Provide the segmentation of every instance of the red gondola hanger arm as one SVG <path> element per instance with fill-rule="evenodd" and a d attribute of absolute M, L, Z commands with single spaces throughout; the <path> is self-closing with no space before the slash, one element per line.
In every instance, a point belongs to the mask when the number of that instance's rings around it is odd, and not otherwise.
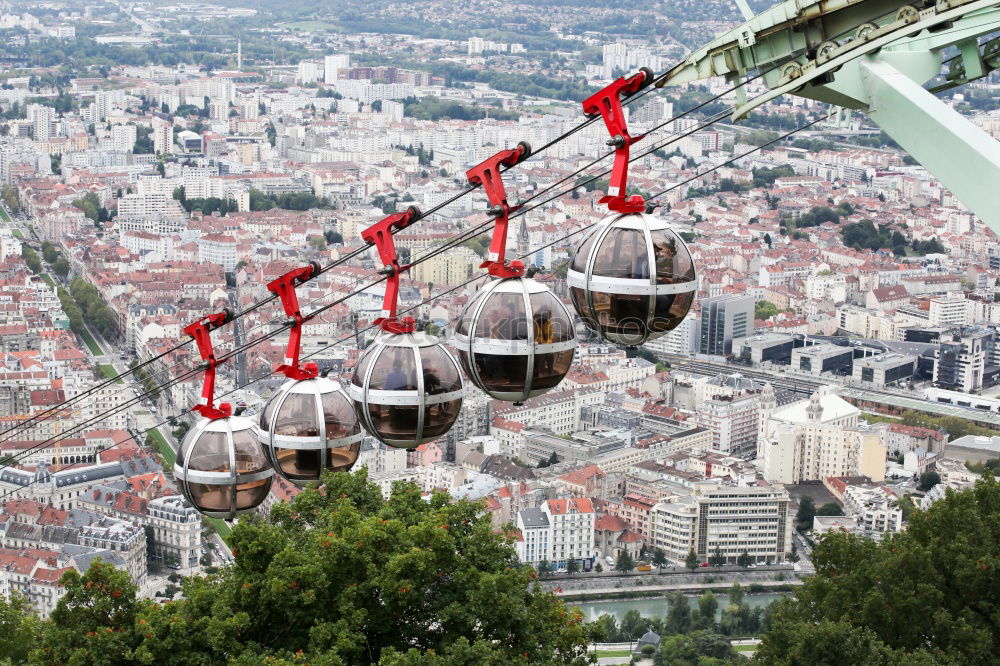
<path fill-rule="evenodd" d="M 531 153 L 531 145 L 522 140 L 514 149 L 502 150 L 466 172 L 466 176 L 471 185 L 482 185 L 490 204 L 490 214 L 495 217 L 495 224 L 491 243 L 485 260 L 480 267 L 487 268 L 491 275 L 502 278 L 519 277 L 524 273 L 523 262 L 516 260 L 507 263 L 505 257 L 510 213 L 519 209 L 521 205 L 509 206 L 500 167 L 511 167 L 527 159 Z"/>
<path fill-rule="evenodd" d="M 302 315 L 297 296 L 296 287 L 311 279 L 320 273 L 321 269 L 318 263 L 312 262 L 308 265 L 292 270 L 267 284 L 267 288 L 280 299 L 285 313 L 290 319 L 291 327 L 284 362 L 276 367 L 275 371 L 283 374 L 290 379 L 300 380 L 315 378 L 318 374 L 318 366 L 314 363 L 308 363 L 300 367 L 299 361 L 302 332 L 302 324 L 309 319 Z"/>
<path fill-rule="evenodd" d="M 601 115 L 612 138 L 606 143 L 615 148 L 614 162 L 607 195 L 599 200 L 607 204 L 610 210 L 622 213 L 641 212 L 645 211 L 645 202 L 640 195 L 626 196 L 630 146 L 646 135 L 639 135 L 634 137 L 629 134 L 621 98 L 627 97 L 650 85 L 655 77 L 649 68 L 642 68 L 639 72 L 627 78 L 621 77 L 583 102 L 583 112 L 589 116 Z"/>
<path fill-rule="evenodd" d="M 374 321 L 383 331 L 391 333 L 412 333 L 415 329 L 415 323 L 412 317 L 404 317 L 398 320 L 396 316 L 399 292 L 400 274 L 408 269 L 409 265 L 400 266 L 392 232 L 405 228 L 420 218 L 421 212 L 416 206 L 410 206 L 405 212 L 393 214 L 364 230 L 361 235 L 363 240 L 375 246 L 383 267 L 379 272 L 387 276 L 381 316 Z"/>
<path fill-rule="evenodd" d="M 220 312 L 208 315 L 190 324 L 183 329 L 185 333 L 193 338 L 197 346 L 202 359 L 206 364 L 202 393 L 198 404 L 191 409 L 200 412 L 202 416 L 212 420 L 230 417 L 232 413 L 231 404 L 222 402 L 218 407 L 214 406 L 215 373 L 218 364 L 211 341 L 211 331 L 224 325 L 234 319 L 231 310 L 225 309 Z"/>

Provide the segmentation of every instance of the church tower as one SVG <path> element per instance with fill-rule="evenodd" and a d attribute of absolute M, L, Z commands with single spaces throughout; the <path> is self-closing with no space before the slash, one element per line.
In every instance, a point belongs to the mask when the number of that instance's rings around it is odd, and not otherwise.
<path fill-rule="evenodd" d="M 530 245 L 528 229 L 526 223 L 526 217 L 522 214 L 520 218 L 520 223 L 517 236 L 516 251 L 518 257 L 525 257 L 526 265 L 528 268 L 534 263 L 532 258 L 526 257 L 530 250 Z"/>

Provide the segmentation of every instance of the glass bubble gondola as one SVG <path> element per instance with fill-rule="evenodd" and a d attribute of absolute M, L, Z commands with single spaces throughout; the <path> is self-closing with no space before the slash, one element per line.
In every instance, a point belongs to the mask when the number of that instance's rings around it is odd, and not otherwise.
<path fill-rule="evenodd" d="M 286 315 L 290 317 L 291 326 L 284 362 L 275 369 L 290 379 L 270 398 L 261 415 L 258 436 L 278 474 L 294 484 L 304 486 L 311 482 L 321 482 L 324 471 L 346 471 L 351 469 L 359 456 L 363 435 L 350 400 L 337 382 L 319 376 L 319 369 L 315 363 L 300 364 L 301 328 L 306 319 L 301 313 L 295 288 L 320 273 L 320 267 L 314 263 L 288 272 L 268 284 L 268 289 L 280 298 Z"/>
<path fill-rule="evenodd" d="M 530 144 L 521 141 L 515 148 L 500 151 L 469 170 L 466 175 L 471 185 L 482 185 L 490 205 L 489 213 L 494 219 L 494 228 L 490 246 L 482 265 L 494 279 L 470 300 L 460 318 L 454 338 L 464 370 L 474 384 L 493 398 L 518 403 L 548 391 L 559 384 L 568 371 L 573 359 L 576 344 L 572 320 L 567 309 L 545 286 L 524 277 L 524 264 L 518 259 L 508 260 L 506 254 L 510 214 L 521 206 L 510 206 L 502 177 L 502 169 L 518 164 L 531 154 Z M 522 215 L 519 239 L 526 247 L 528 240 L 527 227 Z"/>
<path fill-rule="evenodd" d="M 576 347 L 572 318 L 564 305 L 544 286 L 530 279 L 509 278 L 492 281 L 471 299 L 460 318 L 454 337 L 463 369 L 474 384 L 493 398 L 519 403 L 552 389 L 560 383 L 570 368 Z"/>
<path fill-rule="evenodd" d="M 388 446 L 411 449 L 444 435 L 455 424 L 461 408 L 463 392 L 460 372 L 454 357 L 434 338 L 422 332 L 383 333 L 373 342 L 359 362 L 348 391 L 360 421 L 367 431 Z"/>
<path fill-rule="evenodd" d="M 203 416 L 187 434 L 179 450 L 174 466 L 174 475 L 185 498 L 203 515 L 231 520 L 237 515 L 254 509 L 262 503 L 269 493 L 274 471 L 257 439 L 257 424 L 249 418 L 232 416 L 231 405 L 224 403 L 214 407 L 215 374 L 218 363 L 211 344 L 210 331 L 230 321 L 233 314 L 226 310 L 201 318 L 183 330 L 194 339 L 202 358 L 207 363 L 200 402 L 193 409 Z"/>
<path fill-rule="evenodd" d="M 418 208 L 412 206 L 405 212 L 390 215 L 364 231 L 361 237 L 376 248 L 386 276 L 382 313 L 373 323 L 383 331 L 372 343 L 358 362 L 348 391 L 361 424 L 372 435 L 388 446 L 411 449 L 445 434 L 457 420 L 462 403 L 463 389 L 460 371 L 454 358 L 436 339 L 422 332 L 416 332 L 413 317 L 397 317 L 400 274 L 410 267 L 399 264 L 392 233 L 406 227 L 421 216 Z"/>
<path fill-rule="evenodd" d="M 231 520 L 239 514 L 252 510 L 262 503 L 270 491 L 274 472 L 258 442 L 256 423 L 249 418 L 231 416 L 217 419 L 203 418 L 187 433 L 178 453 L 174 468 L 174 475 L 186 500 L 204 515 Z"/>
<path fill-rule="evenodd" d="M 351 401 L 337 382 L 318 377 L 313 379 L 289 380 L 272 397 L 261 414 L 259 436 L 276 471 L 287 480 L 299 486 L 320 481 L 324 471 L 349 471 L 359 456 L 363 435 Z"/>
<path fill-rule="evenodd" d="M 583 241 L 572 258 L 567 278 L 574 307 L 584 323 L 607 341 L 635 347 L 666 334 L 680 324 L 691 308 L 697 287 L 694 263 L 687 245 L 663 220 L 644 213 L 614 214 L 603 219 Z"/>

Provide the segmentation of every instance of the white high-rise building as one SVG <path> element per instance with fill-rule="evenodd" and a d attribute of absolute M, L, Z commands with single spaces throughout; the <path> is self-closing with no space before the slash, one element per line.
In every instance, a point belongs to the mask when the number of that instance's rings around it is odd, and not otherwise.
<path fill-rule="evenodd" d="M 116 152 L 131 152 L 134 148 L 137 137 L 137 129 L 135 125 L 115 125 L 112 128 L 110 137 L 106 144 L 109 150 Z"/>
<path fill-rule="evenodd" d="M 48 141 L 53 135 L 53 127 L 56 117 L 54 108 L 49 106 L 38 104 L 28 104 L 26 110 L 27 119 L 32 123 L 32 135 L 35 141 Z"/>
<path fill-rule="evenodd" d="M 658 502 L 653 508 L 650 516 L 652 545 L 663 550 L 671 561 L 681 563 L 692 549 L 703 563 L 719 551 L 728 562 L 734 562 L 744 551 L 756 562 L 782 560 L 791 549 L 791 523 L 788 506 L 790 500 L 787 491 L 780 485 L 741 487 L 727 486 L 712 482 L 694 484 L 691 494 L 683 494 Z"/>
<path fill-rule="evenodd" d="M 153 128 L 152 139 L 155 153 L 161 155 L 168 155 L 172 152 L 173 140 L 173 134 L 171 125 L 158 119 L 153 121 Z"/>
<path fill-rule="evenodd" d="M 676 328 L 664 336 L 647 342 L 644 346 L 655 353 L 662 353 L 686 356 L 690 356 L 697 353 L 700 329 L 700 316 L 690 312 Z"/>
<path fill-rule="evenodd" d="M 94 100 L 91 110 L 91 122 L 97 122 L 105 121 L 115 107 L 121 108 L 125 106 L 125 95 L 123 90 L 113 90 L 111 91 L 104 91 L 95 93 Z"/>
<path fill-rule="evenodd" d="M 324 59 L 324 81 L 327 83 L 332 83 L 338 80 L 340 70 L 346 70 L 350 68 L 350 56 L 346 54 L 333 54 L 327 55 Z"/>
<path fill-rule="evenodd" d="M 781 483 L 798 483 L 840 476 L 866 476 L 876 482 L 884 480 L 886 465 L 886 449 L 878 430 L 859 427 L 858 420 L 860 410 L 824 387 L 809 399 L 796 402 L 772 411 L 765 429 L 765 440 L 759 443 L 763 474 L 766 480 Z"/>
<path fill-rule="evenodd" d="M 296 78 L 296 82 L 302 84 L 317 83 L 323 75 L 323 71 L 318 62 L 303 60 L 298 65 L 298 70 Z"/>

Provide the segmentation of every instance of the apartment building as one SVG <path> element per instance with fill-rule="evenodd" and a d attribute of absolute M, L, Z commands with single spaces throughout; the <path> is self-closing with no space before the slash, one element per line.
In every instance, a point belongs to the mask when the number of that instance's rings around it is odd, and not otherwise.
<path fill-rule="evenodd" d="M 718 551 L 729 562 L 734 562 L 744 551 L 756 562 L 782 560 L 791 548 L 791 522 L 788 505 L 790 501 L 787 491 L 781 485 L 745 487 L 726 486 L 718 483 L 706 482 L 695 484 L 690 494 L 676 496 L 659 502 L 652 508 L 651 519 L 652 541 L 654 546 L 662 549 L 670 560 L 681 564 L 693 549 L 702 563 Z"/>
<path fill-rule="evenodd" d="M 578 560 L 583 570 L 590 570 L 594 563 L 594 529 L 596 514 L 591 500 L 586 498 L 548 499 L 539 507 L 522 509 L 517 516 L 517 526 L 520 531 L 520 536 L 516 544 L 517 555 L 522 563 L 532 564 L 547 560 L 555 568 L 564 568 L 569 560 Z"/>
<path fill-rule="evenodd" d="M 763 473 L 766 480 L 781 483 L 798 483 L 835 476 L 866 476 L 875 481 L 885 480 L 886 448 L 878 429 L 857 426 L 859 410 L 834 394 L 826 392 L 815 394 L 808 400 L 798 402 L 776 411 L 771 415 L 765 428 L 768 434 L 760 453 L 763 460 Z"/>
<path fill-rule="evenodd" d="M 844 507 L 846 515 L 855 519 L 858 527 L 866 533 L 882 535 L 902 531 L 902 511 L 898 505 L 898 499 L 892 491 L 883 486 L 858 486 L 852 485 L 847 487 L 844 493 Z"/>
<path fill-rule="evenodd" d="M 712 432 L 712 448 L 728 454 L 743 454 L 752 455 L 756 453 L 759 424 L 760 401 L 758 391 L 741 394 L 720 395 L 702 402 L 697 408 L 697 422 Z"/>

